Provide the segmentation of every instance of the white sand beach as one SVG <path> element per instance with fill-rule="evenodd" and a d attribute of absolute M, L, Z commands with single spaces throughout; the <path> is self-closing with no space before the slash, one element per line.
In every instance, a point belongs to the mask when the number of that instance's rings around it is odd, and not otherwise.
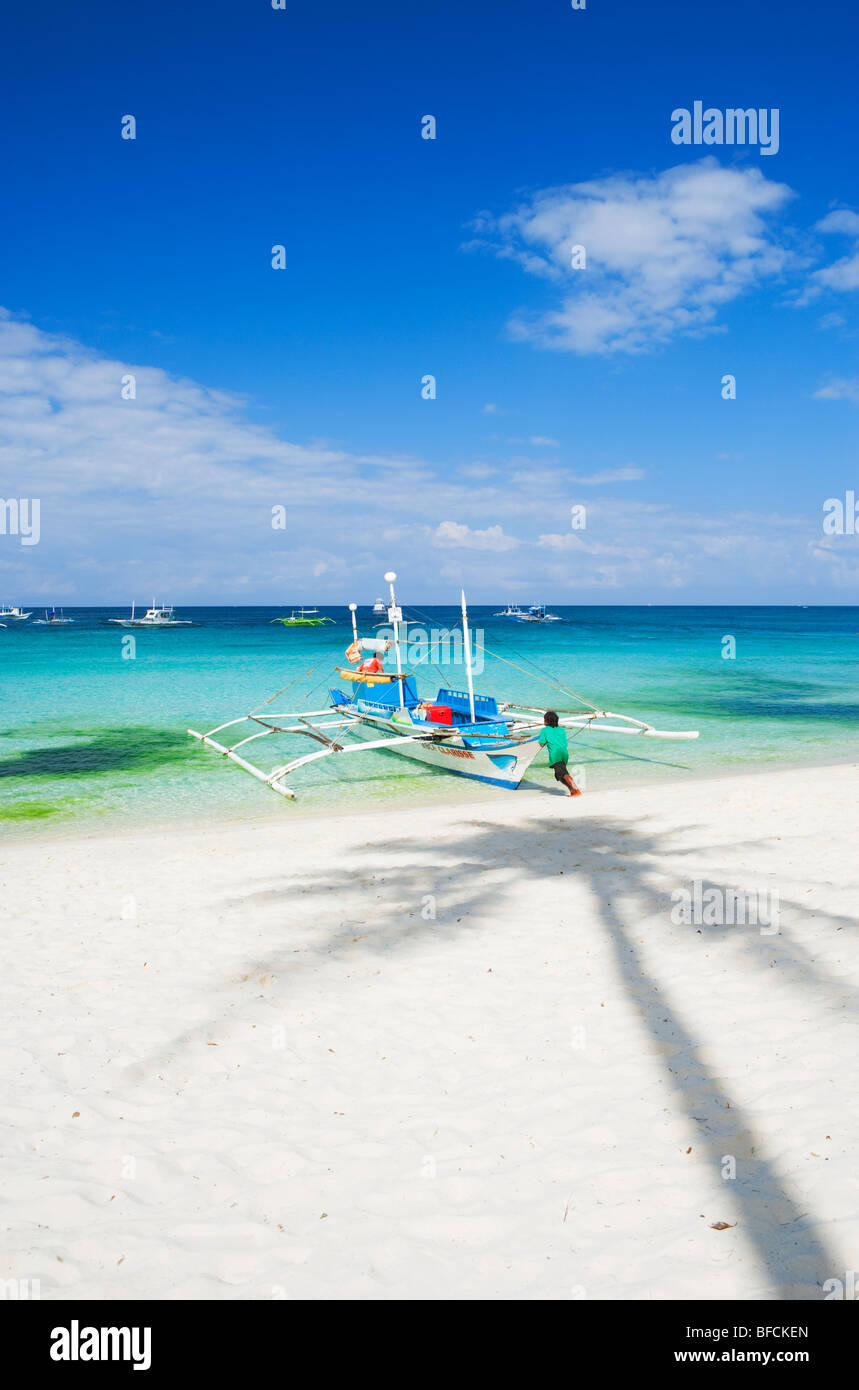
<path fill-rule="evenodd" d="M 2 864 L 2 1278 L 39 1279 L 42 1298 L 269 1299 L 817 1299 L 859 1261 L 857 844 L 859 836 L 859 770 L 840 765 L 602 792 L 571 801 L 551 790 L 505 793 L 479 803 L 301 820 L 287 804 L 277 821 L 24 841 L 7 847 Z M 672 921 L 672 895 L 699 880 L 703 888 L 779 895 L 780 928 Z"/>

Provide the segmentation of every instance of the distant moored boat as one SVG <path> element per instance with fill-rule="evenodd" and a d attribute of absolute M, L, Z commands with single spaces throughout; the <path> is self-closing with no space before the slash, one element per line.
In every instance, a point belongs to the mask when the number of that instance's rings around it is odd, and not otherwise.
<path fill-rule="evenodd" d="M 156 605 L 154 599 L 152 605 L 145 613 L 144 617 L 136 617 L 134 603 L 130 618 L 122 619 L 108 619 L 109 622 L 125 627 L 155 629 L 171 628 L 187 625 L 194 625 L 191 620 L 175 619 L 173 606 Z"/>
<path fill-rule="evenodd" d="M 34 625 L 44 625 L 50 627 L 65 625 L 75 623 L 74 619 L 65 617 L 62 609 L 57 610 L 53 608 L 50 610 L 45 610 L 45 618 L 35 620 Z"/>
<path fill-rule="evenodd" d="M 300 610 L 292 610 L 290 617 L 281 617 L 273 619 L 271 623 L 277 623 L 287 626 L 320 626 L 326 623 L 335 623 L 334 618 L 319 616 L 319 610 L 315 608 L 300 608 Z"/>

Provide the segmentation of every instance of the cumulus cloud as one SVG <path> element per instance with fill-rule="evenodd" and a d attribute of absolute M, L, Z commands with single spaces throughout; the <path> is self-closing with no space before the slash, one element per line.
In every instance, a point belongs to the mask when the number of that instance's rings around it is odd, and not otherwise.
<path fill-rule="evenodd" d="M 816 231 L 825 232 L 842 233 L 859 237 L 859 214 L 849 209 L 836 209 L 828 214 L 816 224 Z"/>
<path fill-rule="evenodd" d="M 814 393 L 815 399 L 840 400 L 849 400 L 859 405 L 859 378 L 835 378 Z"/>
<path fill-rule="evenodd" d="M 848 253 L 829 265 L 812 272 L 807 286 L 797 301 L 800 306 L 815 301 L 824 291 L 839 292 L 849 292 L 859 289 L 859 214 L 849 209 L 835 209 L 815 224 L 815 230 L 824 234 L 838 235 L 854 238 L 854 245 Z"/>
<path fill-rule="evenodd" d="M 519 540 L 504 533 L 500 525 L 491 526 L 483 530 L 473 530 L 467 525 L 447 520 L 439 524 L 430 536 L 434 546 L 498 552 L 513 549 L 520 544 Z"/>
<path fill-rule="evenodd" d="M 560 297 L 556 306 L 543 313 L 514 316 L 509 325 L 513 336 L 545 347 L 580 353 L 641 352 L 677 337 L 717 330 L 720 308 L 794 264 L 794 255 L 778 241 L 768 223 L 793 195 L 786 185 L 767 179 L 758 169 L 722 168 L 713 157 L 651 175 L 621 175 L 543 190 L 500 218 L 485 213 L 475 224 L 478 235 L 469 245 L 487 247 L 557 287 Z M 587 257 L 586 269 L 571 268 L 571 247 L 584 246 Z"/>

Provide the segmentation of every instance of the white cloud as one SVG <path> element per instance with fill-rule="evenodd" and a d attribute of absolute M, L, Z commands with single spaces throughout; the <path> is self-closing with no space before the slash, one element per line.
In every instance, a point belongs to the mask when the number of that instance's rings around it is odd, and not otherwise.
<path fill-rule="evenodd" d="M 397 556 L 378 555 L 378 519 L 412 522 L 420 495 L 426 518 L 435 524 L 453 513 L 466 517 L 476 487 L 413 458 L 350 453 L 327 443 L 296 444 L 253 422 L 243 398 L 174 377 L 157 368 L 103 358 L 77 342 L 48 333 L 0 309 L 0 495 L 41 498 L 41 542 L 30 550 L 5 545 L 0 560 L 4 590 L 70 603 L 109 602 L 150 596 L 153 586 L 177 601 L 219 600 L 241 583 L 249 600 L 271 601 L 315 577 L 318 600 L 363 584 L 377 586 L 376 570 Z M 136 379 L 136 399 L 123 400 L 120 384 L 131 373 Z M 272 507 L 285 508 L 286 529 L 272 529 Z M 435 572 L 422 553 L 416 560 L 429 583 Z M 492 490 L 480 498 L 481 516 L 492 503 Z"/>
<path fill-rule="evenodd" d="M 481 463 L 476 463 L 461 466 L 458 471 L 460 476 L 475 481 L 483 481 L 495 475 L 497 471 L 494 467 Z"/>
<path fill-rule="evenodd" d="M 570 472 L 543 460 L 494 471 L 477 460 L 461 469 L 404 456 L 350 453 L 327 442 L 292 444 L 253 422 L 241 398 L 143 366 L 112 360 L 0 313 L 0 495 L 41 498 L 41 543 L 31 548 L 0 543 L 0 585 L 11 601 L 75 604 L 141 602 L 156 593 L 178 603 L 341 601 L 375 599 L 386 567 L 400 572 L 403 602 L 444 601 L 464 582 L 473 601 L 575 601 L 579 593 L 637 603 L 664 594 L 697 601 L 744 600 L 751 591 L 763 601 L 780 601 L 792 582 L 820 595 L 827 585 L 848 592 L 853 562 L 820 558 L 809 546 L 809 535 L 821 536 L 821 518 L 738 514 L 714 491 L 711 511 L 702 517 L 681 506 L 619 497 L 617 489 L 588 493 L 586 531 L 562 534 L 570 503 L 582 500 Z M 131 371 L 137 376 L 137 400 L 122 401 L 119 381 Z M 589 475 L 610 484 L 639 471 L 631 466 Z M 286 530 L 272 530 L 271 508 L 285 506 Z"/>
<path fill-rule="evenodd" d="M 850 255 L 841 258 L 832 264 L 813 273 L 812 278 L 815 286 L 837 291 L 851 291 L 859 289 L 859 248 Z"/>
<path fill-rule="evenodd" d="M 566 533 L 551 533 L 541 534 L 538 538 L 537 544 L 539 548 L 557 551 L 574 550 L 580 550 L 587 553 L 593 553 L 579 533 L 571 531 Z"/>
<path fill-rule="evenodd" d="M 814 393 L 815 399 L 840 400 L 849 400 L 859 404 L 859 378 L 835 378 Z"/>
<path fill-rule="evenodd" d="M 491 526 L 483 530 L 473 530 L 466 525 L 447 520 L 437 526 L 431 536 L 432 544 L 439 547 L 454 547 L 475 550 L 500 552 L 512 549 L 521 544 L 516 538 L 506 535 L 500 525 Z"/>
<path fill-rule="evenodd" d="M 832 211 L 815 224 L 815 230 L 826 233 L 842 233 L 859 237 L 859 214 L 849 209 L 838 209 Z"/>
<path fill-rule="evenodd" d="M 808 285 L 798 300 L 798 305 L 805 305 L 816 299 L 825 290 L 838 292 L 859 290 L 859 239 L 850 252 L 830 265 L 812 272 Z M 815 224 L 815 230 L 827 234 L 833 234 L 859 238 L 859 214 L 847 209 L 836 209 Z"/>
<path fill-rule="evenodd" d="M 774 239 L 765 222 L 793 196 L 785 185 L 767 179 L 758 169 L 722 168 L 713 157 L 673 168 L 658 175 L 620 175 L 541 191 L 512 212 L 495 219 L 485 215 L 478 222 L 479 242 L 562 288 L 561 304 L 536 316 L 518 315 L 509 323 L 513 336 L 545 347 L 581 353 L 639 352 L 681 336 L 716 330 L 719 308 L 795 262 L 791 253 Z M 587 269 L 570 268 L 570 247 L 583 244 L 587 253 Z"/>
<path fill-rule="evenodd" d="M 646 476 L 645 470 L 632 466 L 628 466 L 617 469 L 601 471 L 589 476 L 579 476 L 571 475 L 571 481 L 583 485 L 599 485 L 622 481 L 632 481 L 642 479 Z"/>

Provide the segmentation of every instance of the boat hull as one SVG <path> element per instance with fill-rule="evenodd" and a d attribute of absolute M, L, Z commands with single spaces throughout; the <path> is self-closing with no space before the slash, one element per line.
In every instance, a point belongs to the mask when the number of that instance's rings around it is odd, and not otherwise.
<path fill-rule="evenodd" d="M 510 789 L 517 788 L 539 750 L 538 732 L 533 737 L 524 742 L 504 745 L 502 740 L 490 750 L 466 748 L 461 740 L 446 739 L 437 743 L 417 741 L 413 744 L 398 744 L 389 751 L 450 773 Z M 364 740 L 378 739 L 381 734 L 408 735 L 409 725 L 384 716 L 365 716 L 349 725 L 349 731 Z"/>

